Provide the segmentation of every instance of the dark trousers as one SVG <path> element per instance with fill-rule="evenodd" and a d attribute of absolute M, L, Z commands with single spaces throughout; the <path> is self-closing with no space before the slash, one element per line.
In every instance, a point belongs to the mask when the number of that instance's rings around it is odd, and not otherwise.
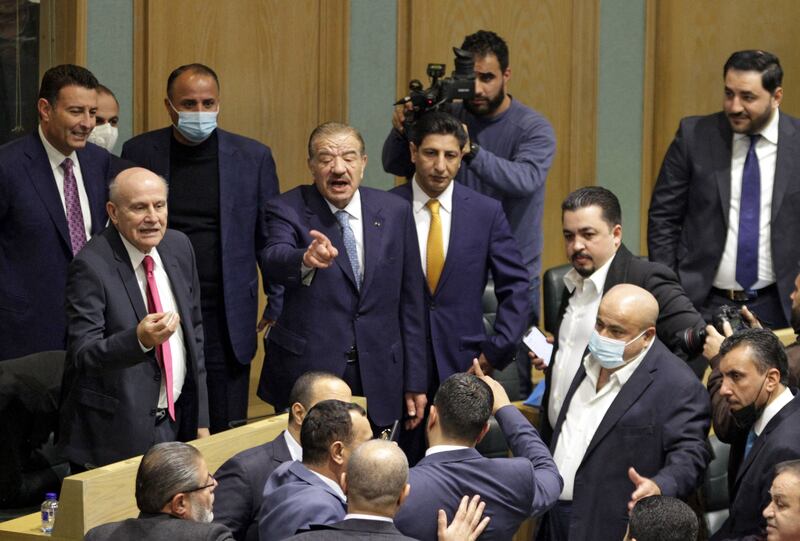
<path fill-rule="evenodd" d="M 243 365 L 236 359 L 231 346 L 223 309 L 220 302 L 219 310 L 203 311 L 204 348 L 210 425 L 210 432 L 214 434 L 228 429 L 231 422 L 247 418 L 250 365 Z"/>
<path fill-rule="evenodd" d="M 784 314 L 780 297 L 776 285 L 772 285 L 759 291 L 758 297 L 747 301 L 733 301 L 712 290 L 700 310 L 701 316 L 709 323 L 713 322 L 713 317 L 722 305 L 730 305 L 739 308 L 746 306 L 751 312 L 757 316 L 764 326 L 773 329 L 785 328 L 789 326 Z"/>
<path fill-rule="evenodd" d="M 569 529 L 571 517 L 571 510 L 572 502 L 559 500 L 554 507 L 549 510 L 547 514 L 543 517 L 538 533 L 535 537 L 536 541 L 569 541 Z"/>

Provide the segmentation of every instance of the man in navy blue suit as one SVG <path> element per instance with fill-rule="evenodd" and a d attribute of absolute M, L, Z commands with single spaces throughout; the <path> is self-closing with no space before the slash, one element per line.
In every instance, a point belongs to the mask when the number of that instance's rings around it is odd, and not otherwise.
<path fill-rule="evenodd" d="M 196 253 L 201 287 L 210 416 L 212 433 L 227 429 L 231 421 L 247 418 L 247 410 L 250 364 L 256 350 L 258 283 L 256 263 L 265 271 L 261 250 L 266 244 L 265 208 L 267 200 L 278 193 L 278 180 L 270 149 L 259 142 L 216 128 L 220 103 L 220 89 L 218 77 L 212 69 L 202 64 L 190 64 L 176 68 L 168 77 L 165 104 L 172 126 L 142 134 L 126 142 L 121 156 L 157 173 L 169 181 L 170 227 L 184 232 L 191 240 Z M 277 290 L 269 289 L 270 303 L 257 327 L 261 331 L 278 313 Z"/>
<path fill-rule="evenodd" d="M 490 374 L 493 369 L 505 367 L 511 360 L 524 330 L 529 309 L 528 276 L 519 251 L 499 202 L 453 181 L 459 169 L 467 136 L 460 122 L 445 112 L 432 112 L 422 117 L 416 124 L 409 151 L 416 170 L 414 180 L 391 191 L 412 203 L 423 272 L 426 278 L 425 292 L 428 336 L 428 361 L 435 371 L 428 386 L 435 391 L 439 383 L 455 373 L 469 370 L 474 358 L 478 358 L 483 372 Z M 493 336 L 487 336 L 484 328 L 482 298 L 490 270 L 493 278 L 498 304 Z"/>
<path fill-rule="evenodd" d="M 656 336 L 656 323 L 659 313 L 658 300 L 646 290 L 631 284 L 619 284 L 610 289 L 601 301 L 586 355 L 569 389 L 555 425 L 550 447 L 565 484 L 558 502 L 546 517 L 537 539 L 541 541 L 560 541 L 570 539 L 622 539 L 626 531 L 629 511 L 639 499 L 658 494 L 686 498 L 698 488 L 709 459 L 706 439 L 710 422 L 710 402 L 702 384 L 683 361 L 670 352 Z"/>
<path fill-rule="evenodd" d="M 0 147 L 0 294 L 0 359 L 10 359 L 41 351 L 66 349 L 65 290 L 69 263 L 90 237 L 102 230 L 106 221 L 107 180 L 110 176 L 110 155 L 105 150 L 86 142 L 94 126 L 97 107 L 97 80 L 87 69 L 73 65 L 61 65 L 49 69 L 42 78 L 37 106 L 40 121 L 38 131 Z"/>
<path fill-rule="evenodd" d="M 369 405 L 369 417 L 375 427 L 389 426 L 403 415 L 403 399 L 410 429 L 419 424 L 426 404 L 427 372 L 425 361 L 422 293 L 423 287 L 413 218 L 409 204 L 392 194 L 360 186 L 367 160 L 362 137 L 355 128 L 337 123 L 325 123 L 316 128 L 310 136 L 308 165 L 314 180 L 313 184 L 300 186 L 269 202 L 267 215 L 268 243 L 265 252 L 267 278 L 284 286 L 282 311 L 268 337 L 259 395 L 279 410 L 288 407 L 288 392 L 299 375 L 310 370 L 322 370 L 342 377 L 355 395 L 366 395 Z"/>
<path fill-rule="evenodd" d="M 436 394 L 427 423 L 427 434 L 430 445 L 425 457 L 409 471 L 411 492 L 395 517 L 395 524 L 402 533 L 414 538 L 427 540 L 437 538 L 437 509 L 444 509 L 448 516 L 453 516 L 462 496 L 478 494 L 486 505 L 485 512 L 491 519 L 481 539 L 510 540 L 524 520 L 545 511 L 555 503 L 562 488 L 562 481 L 550 453 L 531 424 L 510 401 L 501 384 L 482 373 L 478 362 L 474 360 L 473 369 L 477 375 L 462 373 L 455 374 L 443 382 Z M 474 447 L 489 431 L 488 421 L 491 414 L 495 416 L 515 458 L 484 458 Z"/>

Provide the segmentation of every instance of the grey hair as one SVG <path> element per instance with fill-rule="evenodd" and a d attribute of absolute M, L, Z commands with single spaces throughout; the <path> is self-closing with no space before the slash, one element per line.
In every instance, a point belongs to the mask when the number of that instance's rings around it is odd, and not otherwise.
<path fill-rule="evenodd" d="M 198 479 L 200 463 L 202 459 L 201 453 L 193 446 L 180 442 L 167 442 L 154 445 L 144 455 L 137 471 L 135 493 L 137 506 L 142 513 L 159 513 L 175 494 L 193 489 L 204 481 Z"/>
<path fill-rule="evenodd" d="M 119 193 L 119 187 L 118 180 L 121 175 L 127 171 L 127 169 L 121 172 L 115 177 L 111 180 L 108 186 L 109 197 L 107 198 L 115 205 L 119 203 L 118 199 Z M 169 185 L 165 178 L 160 175 L 153 173 L 162 183 L 164 187 L 165 191 L 165 196 L 168 197 Z"/>
<path fill-rule="evenodd" d="M 315 141 L 322 137 L 326 137 L 342 133 L 350 135 L 356 138 L 359 144 L 359 151 L 361 156 L 365 156 L 365 142 L 359 130 L 352 126 L 337 122 L 325 122 L 314 129 L 309 137 L 308 146 L 308 155 L 309 159 L 314 159 L 314 150 L 313 146 Z"/>

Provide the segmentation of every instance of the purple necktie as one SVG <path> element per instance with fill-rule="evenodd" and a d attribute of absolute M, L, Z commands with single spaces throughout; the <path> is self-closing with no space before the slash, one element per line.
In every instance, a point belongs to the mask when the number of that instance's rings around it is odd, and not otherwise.
<path fill-rule="evenodd" d="M 76 180 L 73 171 L 73 163 L 70 158 L 66 158 L 60 165 L 64 171 L 64 197 L 66 210 L 66 214 L 73 256 L 77 254 L 86 243 L 86 238 L 85 227 Z"/>
<path fill-rule="evenodd" d="M 749 135 L 751 141 L 743 169 L 740 203 L 739 223 L 736 266 L 736 280 L 744 290 L 749 290 L 758 281 L 758 267 L 760 196 L 760 171 L 756 148 L 760 135 Z"/>

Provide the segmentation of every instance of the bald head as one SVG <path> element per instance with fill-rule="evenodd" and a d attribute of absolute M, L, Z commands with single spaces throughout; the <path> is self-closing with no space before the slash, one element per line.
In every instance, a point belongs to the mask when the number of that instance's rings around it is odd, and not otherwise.
<path fill-rule="evenodd" d="M 658 303 L 654 296 L 643 288 L 630 284 L 620 284 L 611 288 L 603 297 L 600 308 L 615 313 L 621 318 L 636 326 L 639 331 L 655 326 L 659 314 Z"/>
<path fill-rule="evenodd" d="M 122 237 L 143 253 L 147 254 L 160 243 L 166 231 L 167 223 L 167 184 L 163 178 L 149 170 L 137 167 L 124 170 L 109 184 L 109 199 L 106 208 L 111 221 Z"/>
<path fill-rule="evenodd" d="M 348 512 L 366 512 L 377 513 L 387 516 L 393 516 L 406 491 L 409 470 L 406 456 L 395 443 L 379 440 L 370 440 L 357 447 L 350 458 L 347 469 L 346 483 L 348 502 Z"/>
<path fill-rule="evenodd" d="M 352 392 L 348 385 L 341 379 L 333 374 L 317 371 L 305 373 L 298 378 L 292 388 L 289 396 L 290 412 L 288 423 L 288 428 L 295 438 L 299 440 L 299 432 L 304 418 L 308 411 L 316 404 L 324 400 L 339 400 L 343 402 L 352 402 Z"/>

